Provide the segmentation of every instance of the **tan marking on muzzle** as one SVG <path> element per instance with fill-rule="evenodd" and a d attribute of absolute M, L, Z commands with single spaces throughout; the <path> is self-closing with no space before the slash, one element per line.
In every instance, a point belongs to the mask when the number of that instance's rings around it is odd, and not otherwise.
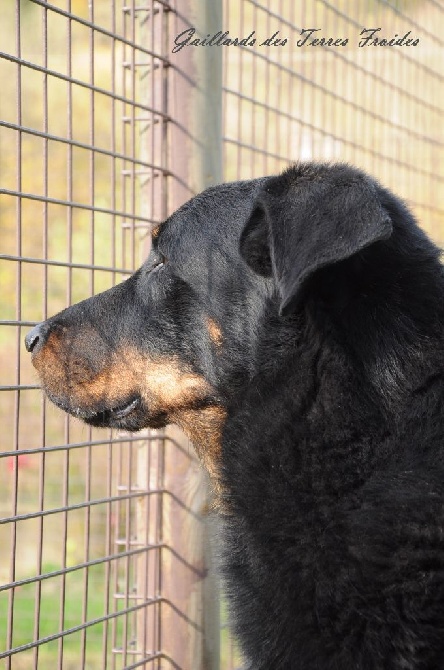
<path fill-rule="evenodd" d="M 215 320 L 208 316 L 207 321 L 207 327 L 211 341 L 218 347 L 222 346 L 223 338 L 222 331 L 220 327 Z"/>
<path fill-rule="evenodd" d="M 188 368 L 177 359 L 172 358 L 154 359 L 140 352 L 134 346 L 119 346 L 97 373 L 92 370 L 88 359 L 94 349 L 92 335 L 84 341 L 86 351 L 89 346 L 89 356 L 84 355 L 79 349 L 77 336 L 71 341 L 66 331 L 61 333 L 55 332 L 50 335 L 45 345 L 33 358 L 33 363 L 39 374 L 44 388 L 51 394 L 68 403 L 72 408 L 93 411 L 97 408 L 118 406 L 134 395 L 140 395 L 148 409 L 147 426 L 151 415 L 166 413 L 169 423 L 177 423 L 193 443 L 203 464 L 207 468 L 217 491 L 220 454 L 220 437 L 226 414 L 220 405 L 195 409 L 196 402 L 212 394 L 212 387 L 205 379 Z"/>
<path fill-rule="evenodd" d="M 169 358 L 158 359 L 147 357 L 132 346 L 122 346 L 112 354 L 98 372 L 92 371 L 88 356 L 64 346 L 64 339 L 51 334 L 44 348 L 33 358 L 33 362 L 40 375 L 44 387 L 53 394 L 68 397 L 72 405 L 92 408 L 100 403 L 109 405 L 125 401 L 131 394 L 140 394 L 151 409 L 158 411 L 171 411 L 184 405 L 191 404 L 211 392 L 211 388 L 204 378 L 191 371 L 177 359 Z M 88 347 L 93 350 L 91 341 Z"/>

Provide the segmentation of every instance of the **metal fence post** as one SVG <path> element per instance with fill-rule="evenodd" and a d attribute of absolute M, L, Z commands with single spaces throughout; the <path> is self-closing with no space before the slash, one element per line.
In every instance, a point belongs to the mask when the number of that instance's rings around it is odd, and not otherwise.
<path fill-rule="evenodd" d="M 222 21 L 221 1 L 185 0 L 176 11 L 166 12 L 163 3 L 152 2 L 142 20 L 141 35 L 144 44 L 170 61 L 170 67 L 155 59 L 145 65 L 146 82 L 141 90 L 150 105 L 160 107 L 165 116 L 154 118 L 143 128 L 148 131 L 142 139 L 142 154 L 152 151 L 151 162 L 167 167 L 171 176 L 166 179 L 154 171 L 142 183 L 142 198 L 150 198 L 149 213 L 156 218 L 163 218 L 199 191 L 222 180 L 222 62 L 220 49 L 200 50 L 193 49 L 172 54 L 175 36 L 192 25 L 204 32 L 220 30 Z M 164 487 L 168 492 L 163 498 L 162 510 L 163 526 L 162 575 L 160 588 L 162 600 L 160 640 L 162 653 L 176 667 L 185 670 L 220 670 L 220 652 L 219 586 L 209 542 L 211 522 L 208 512 L 207 483 L 188 441 L 176 428 L 169 428 L 164 443 L 165 473 Z M 139 627 L 138 638 L 148 637 Z M 161 46 L 154 36 L 163 36 Z"/>
<path fill-rule="evenodd" d="M 175 37 L 186 29 L 195 28 L 197 34 L 202 37 L 209 33 L 215 33 L 222 28 L 222 0 L 182 0 L 176 4 L 178 12 L 171 16 L 169 55 L 171 66 L 169 76 L 168 99 L 168 109 L 172 122 L 169 129 L 169 165 L 173 175 L 168 193 L 168 209 L 173 211 L 194 194 L 222 180 L 222 51 L 219 47 L 209 48 L 187 48 L 172 54 Z M 195 601 L 193 615 L 198 617 L 201 634 L 195 642 L 192 659 L 180 667 L 207 670 L 220 670 L 220 616 L 219 585 L 210 542 L 212 533 L 211 522 L 207 504 L 199 510 L 202 519 L 200 530 L 195 524 L 188 541 L 201 547 L 202 557 L 199 561 L 201 572 L 198 589 L 196 584 L 189 586 L 201 603 Z M 171 481 L 175 476 L 166 465 L 167 487 L 185 492 L 189 502 L 196 510 L 202 499 L 199 487 L 184 478 Z"/>

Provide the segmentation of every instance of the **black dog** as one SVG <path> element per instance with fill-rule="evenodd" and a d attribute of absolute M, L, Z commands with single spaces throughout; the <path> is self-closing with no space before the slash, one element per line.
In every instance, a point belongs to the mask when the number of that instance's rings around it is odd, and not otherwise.
<path fill-rule="evenodd" d="M 419 229 L 404 204 L 367 176 L 345 165 L 298 164 L 279 176 L 213 187 L 189 201 L 155 231 L 151 255 L 141 269 L 121 285 L 66 310 L 33 329 L 25 339 L 47 394 L 58 406 L 93 425 L 135 430 L 178 422 L 190 436 L 213 479 L 225 535 L 224 570 L 237 633 L 250 670 L 387 670 L 426 670 L 444 668 L 444 427 L 443 274 L 438 250 Z"/>

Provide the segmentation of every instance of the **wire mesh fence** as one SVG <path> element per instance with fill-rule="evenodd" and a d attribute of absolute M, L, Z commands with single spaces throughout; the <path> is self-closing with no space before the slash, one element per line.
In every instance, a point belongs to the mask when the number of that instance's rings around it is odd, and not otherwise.
<path fill-rule="evenodd" d="M 111 286 L 132 273 L 147 251 L 150 227 L 165 217 L 164 184 L 167 175 L 161 143 L 166 107 L 153 72 L 164 68 L 163 47 L 166 3 L 149 2 L 138 12 L 134 4 L 68 2 L 50 3 L 36 1 L 4 3 L 0 11 L 3 29 L 0 78 L 7 91 L 1 101 L 2 203 L 2 238 L 1 261 L 2 299 L 1 357 L 2 361 L 1 546 L 0 656 L 8 668 L 99 668 L 136 667 L 161 658 L 160 593 L 160 555 L 162 550 L 163 438 L 154 434 L 133 436 L 86 429 L 46 406 L 21 346 L 25 330 L 65 306 Z M 156 30 L 146 44 L 139 38 L 144 25 L 156 15 Z"/>
<path fill-rule="evenodd" d="M 230 29 L 230 35 L 246 37 L 254 30 L 255 46 L 227 47 L 225 51 L 224 82 L 224 137 L 225 151 L 224 162 L 227 180 L 273 173 L 285 167 L 290 160 L 344 160 L 366 169 L 410 203 L 422 224 L 439 240 L 442 233 L 444 206 L 442 191 L 443 173 L 443 138 L 440 124 L 443 108 L 443 77 L 440 61 L 443 43 L 439 27 L 444 24 L 444 5 L 434 0 L 403 1 L 399 0 L 371 0 L 357 4 L 348 0 L 293 3 L 282 0 L 275 2 L 248 0 L 238 5 L 225 0 L 224 29 Z M 401 39 L 407 34 L 406 40 L 420 40 L 416 46 L 378 45 L 375 41 Z M 258 46 L 276 33 L 273 42 L 287 40 L 284 45 Z M 335 41 L 337 46 L 324 47 L 319 44 L 321 39 Z"/>
<path fill-rule="evenodd" d="M 42 319 L 125 278 L 139 265 L 149 248 L 149 231 L 197 189 L 191 148 L 183 149 L 190 136 L 185 107 L 196 92 L 192 78 L 196 50 L 202 50 L 204 60 L 218 52 L 223 59 L 223 99 L 214 98 L 215 117 L 223 106 L 223 131 L 201 130 L 223 145 L 224 180 L 241 179 L 277 172 L 296 159 L 345 160 L 363 167 L 407 200 L 427 230 L 441 243 L 444 224 L 441 36 L 444 6 L 439 0 L 369 0 L 362 2 L 224 1 L 221 31 L 246 42 L 238 46 L 185 47 L 173 56 L 174 37 L 194 25 L 202 38 L 208 34 L 216 4 L 155 0 L 101 3 L 82 0 L 16 0 L 0 5 L 0 171 L 0 364 L 2 375 L 0 390 L 1 439 L 0 450 L 0 661 L 6 669 L 56 668 L 216 668 L 235 670 L 242 662 L 227 633 L 224 605 L 220 655 L 215 649 L 210 666 L 202 638 L 208 636 L 208 618 L 202 614 L 207 580 L 204 553 L 205 490 L 193 452 L 178 433 L 155 432 L 133 435 L 92 430 L 63 415 L 44 401 L 21 342 L 27 330 Z M 376 30 L 372 38 L 419 37 L 417 46 L 379 46 L 370 41 L 361 47 L 363 29 Z M 327 47 L 311 42 L 323 38 L 344 43 Z M 197 148 L 202 138 L 191 137 Z"/>

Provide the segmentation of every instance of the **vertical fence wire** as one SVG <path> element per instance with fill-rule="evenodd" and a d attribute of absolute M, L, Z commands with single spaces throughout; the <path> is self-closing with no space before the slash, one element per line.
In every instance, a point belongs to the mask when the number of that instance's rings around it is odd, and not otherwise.
<path fill-rule="evenodd" d="M 422 223 L 438 240 L 442 240 L 443 209 L 443 139 L 441 130 L 443 77 L 440 66 L 441 37 L 438 27 L 443 25 L 444 7 L 441 2 L 425 0 L 415 3 L 402 3 L 389 0 L 370 0 L 366 3 L 341 2 L 293 3 L 286 0 L 275 3 L 265 0 L 247 0 L 238 6 L 230 0 L 225 0 L 225 29 L 230 31 L 229 37 L 246 37 L 255 30 L 256 46 L 224 47 L 224 110 L 225 175 L 227 179 L 244 178 L 277 172 L 294 160 L 345 160 L 363 167 L 408 201 Z M 376 46 L 360 32 L 366 29 L 379 29 L 374 36 L 388 40 L 410 33 L 407 37 L 420 39 L 417 46 Z M 311 44 L 314 38 L 347 40 L 347 45 L 326 47 Z M 276 40 L 288 40 L 284 46 L 262 44 L 276 33 Z M 309 40 L 307 32 L 316 29 Z"/>
<path fill-rule="evenodd" d="M 289 0 L 247 0 L 241 3 L 225 0 L 223 31 L 229 31 L 228 39 L 246 40 L 247 44 L 221 46 L 224 57 L 223 107 L 224 161 L 224 180 L 246 179 L 278 173 L 293 162 L 301 160 L 346 161 L 363 168 L 407 201 L 423 227 L 442 245 L 444 241 L 444 140 L 441 121 L 444 110 L 442 59 L 442 27 L 444 23 L 444 4 L 437 0 L 420 0 L 412 4 L 395 0 L 340 1 L 296 2 Z M 381 29 L 374 34 L 380 39 L 406 36 L 420 40 L 416 47 L 360 45 L 362 29 Z M 228 670 L 242 666 L 239 656 L 223 628 L 223 649 L 221 668 Z M 322 46 L 310 43 L 317 38 L 348 40 L 345 46 Z M 309 29 L 317 30 L 305 41 Z M 252 38 L 257 42 L 249 47 Z"/>
<path fill-rule="evenodd" d="M 0 541 L 3 549 L 0 561 L 0 664 L 9 670 L 28 668 L 104 668 L 160 667 L 161 652 L 160 629 L 163 473 L 163 434 L 129 434 L 91 430 L 60 414 L 43 399 L 21 341 L 30 327 L 66 306 L 115 284 L 131 274 L 145 256 L 150 229 L 165 217 L 166 162 L 162 145 L 145 145 L 140 125 L 150 119 L 153 127 L 167 119 L 164 102 L 144 93 L 162 56 L 159 42 L 149 45 L 140 39 L 142 21 L 162 12 L 161 32 L 164 52 L 167 2 L 152 0 L 140 7 L 134 2 L 87 3 L 34 0 L 24 3 L 17 0 L 0 7 L 0 22 L 9 28 L 0 53 L 0 77 L 7 90 L 0 104 L 1 177 L 0 204 L 1 225 L 0 276 L 2 287 L 0 334 L 1 396 L 0 411 L 3 428 L 0 449 Z M 163 208 L 141 207 L 141 190 L 146 200 L 163 202 Z M 141 63 L 152 65 L 140 72 Z"/>

